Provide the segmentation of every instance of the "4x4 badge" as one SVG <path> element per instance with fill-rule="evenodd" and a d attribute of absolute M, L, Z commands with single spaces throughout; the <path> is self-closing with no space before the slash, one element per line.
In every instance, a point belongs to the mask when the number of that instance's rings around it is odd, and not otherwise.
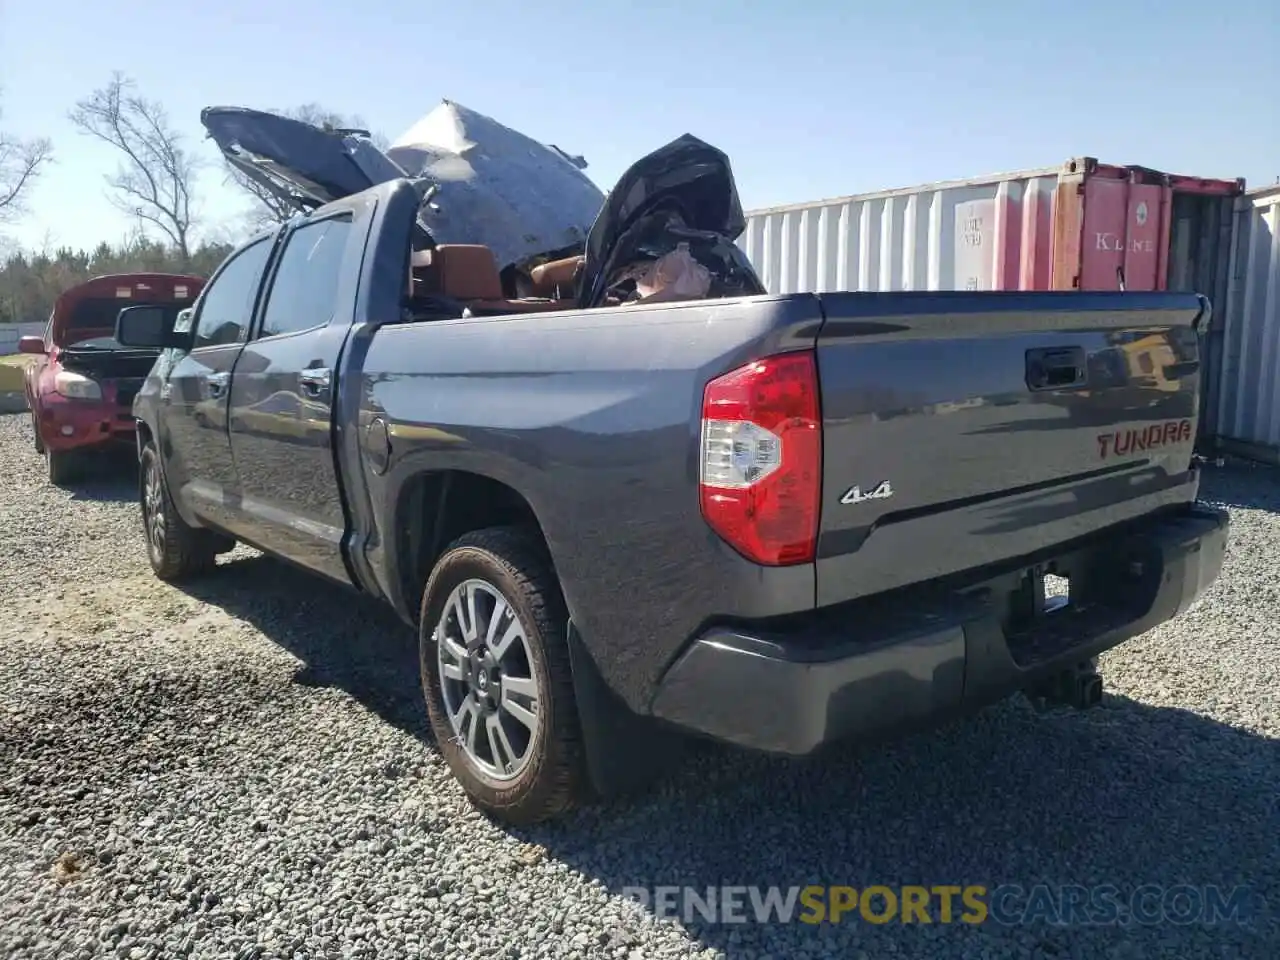
<path fill-rule="evenodd" d="M 886 499 L 892 496 L 893 492 L 890 482 L 886 479 L 868 493 L 863 493 L 860 487 L 856 485 L 848 489 L 840 499 L 841 504 L 852 504 L 874 499 Z"/>

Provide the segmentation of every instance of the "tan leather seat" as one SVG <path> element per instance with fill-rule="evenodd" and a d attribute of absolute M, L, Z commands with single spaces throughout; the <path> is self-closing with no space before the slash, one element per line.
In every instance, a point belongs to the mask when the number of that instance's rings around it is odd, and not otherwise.
<path fill-rule="evenodd" d="M 574 303 L 569 300 L 534 299 L 510 299 L 505 297 L 496 260 L 488 246 L 466 244 L 442 244 L 431 250 L 415 252 L 411 261 L 416 286 L 421 293 L 447 296 L 463 303 L 474 313 L 493 315 L 551 311 L 569 309 Z"/>
<path fill-rule="evenodd" d="M 551 297 L 562 296 L 573 291 L 578 274 L 585 259 L 582 254 L 538 265 L 529 272 L 536 292 L 540 295 Z"/>

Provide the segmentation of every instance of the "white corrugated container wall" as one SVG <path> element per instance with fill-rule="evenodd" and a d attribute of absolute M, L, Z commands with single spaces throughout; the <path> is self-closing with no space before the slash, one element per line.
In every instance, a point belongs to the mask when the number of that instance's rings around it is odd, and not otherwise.
<path fill-rule="evenodd" d="M 1053 202 L 1060 168 L 1049 168 L 752 211 L 747 214 L 746 229 L 738 241 L 771 293 L 846 291 L 983 290 L 1049 289 L 1052 267 Z"/>
<path fill-rule="evenodd" d="M 7 355 L 16 354 L 18 341 L 21 337 L 43 335 L 47 324 L 43 322 L 28 322 L 26 323 L 6 324 L 0 325 L 0 355 Z"/>
<path fill-rule="evenodd" d="M 1280 461 L 1280 185 L 1250 191 L 1236 201 L 1231 260 L 1223 327 L 1224 339 L 1220 383 L 1221 400 L 1218 405 L 1217 432 L 1220 445 L 1229 452 L 1233 447 L 1245 455 Z"/>

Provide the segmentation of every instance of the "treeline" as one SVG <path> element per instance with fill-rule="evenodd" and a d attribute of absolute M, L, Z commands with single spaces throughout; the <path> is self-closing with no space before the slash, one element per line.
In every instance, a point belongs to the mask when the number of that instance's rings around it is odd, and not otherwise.
<path fill-rule="evenodd" d="M 217 232 L 201 220 L 200 173 L 210 161 L 169 117 L 162 103 L 141 94 L 132 80 L 118 71 L 109 82 L 75 103 L 68 116 L 79 134 L 112 148 L 118 162 L 114 171 L 103 170 L 103 191 L 113 205 L 132 220 L 140 240 L 116 248 L 104 242 L 88 252 L 70 247 L 51 252 L 11 254 L 0 270 L 0 322 L 44 320 L 59 292 L 94 275 L 143 271 L 174 272 L 208 276 L 230 249 L 209 239 Z M 55 145 L 45 138 L 24 139 L 0 129 L 0 227 L 40 214 L 30 206 L 31 190 L 53 163 Z M 291 206 L 218 158 L 226 180 L 241 186 L 253 203 L 245 226 L 253 228 L 284 220 L 294 212 Z M 270 111 L 326 129 L 364 128 L 359 117 L 346 117 L 315 104 Z M 385 142 L 379 134 L 372 135 L 376 144 Z"/>
<path fill-rule="evenodd" d="M 188 264 L 177 247 L 143 237 L 121 246 L 102 243 L 91 251 L 80 250 L 64 247 L 52 252 L 20 252 L 10 255 L 0 267 L 0 323 L 42 321 L 48 318 L 54 301 L 61 292 L 95 276 L 140 272 L 186 273 L 207 278 L 233 248 L 227 244 L 203 244 L 190 251 Z"/>

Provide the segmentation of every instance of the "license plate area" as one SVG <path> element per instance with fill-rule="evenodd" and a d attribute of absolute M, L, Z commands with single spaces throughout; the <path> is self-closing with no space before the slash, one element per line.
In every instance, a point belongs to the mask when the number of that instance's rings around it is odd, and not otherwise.
<path fill-rule="evenodd" d="M 1016 585 L 1008 596 L 1004 628 L 1010 654 L 1019 667 L 1025 668 L 1054 657 L 1081 641 L 1091 625 L 1084 622 L 1091 619 L 1079 605 L 1072 603 L 1070 581 L 1066 571 L 1052 563 L 1029 568 L 1021 572 Z"/>
<path fill-rule="evenodd" d="M 1006 629 L 1013 633 L 1034 629 L 1048 618 L 1067 612 L 1071 608 L 1070 580 L 1065 571 L 1059 569 L 1056 564 L 1050 563 L 1029 568 L 1023 571 L 1017 586 L 1010 595 Z"/>
<path fill-rule="evenodd" d="M 1009 654 L 1017 666 L 1025 669 L 1050 659 L 1064 658 L 1108 631 L 1122 630 L 1148 614 L 1156 599 L 1163 577 L 1162 557 L 1150 539 L 1118 529 L 1107 536 L 1009 571 L 988 599 L 996 607 Z"/>
<path fill-rule="evenodd" d="M 1046 614 L 1070 605 L 1071 600 L 1070 587 L 1070 578 L 1064 575 L 1045 573 L 1043 577 L 1043 591 L 1045 599 L 1045 610 Z"/>

